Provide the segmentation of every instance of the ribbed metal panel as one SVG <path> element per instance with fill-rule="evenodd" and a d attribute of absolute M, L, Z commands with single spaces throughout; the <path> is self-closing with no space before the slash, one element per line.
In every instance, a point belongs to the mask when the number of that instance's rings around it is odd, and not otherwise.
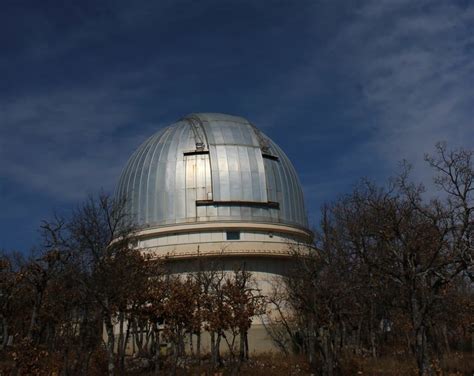
<path fill-rule="evenodd" d="M 307 228 L 307 220 L 301 187 L 296 173 L 289 159 L 277 145 L 245 119 L 228 115 L 207 113 L 190 115 L 158 132 L 143 143 L 131 157 L 122 173 L 116 191 L 116 196 L 125 197 L 130 212 L 140 227 L 150 227 L 183 223 L 219 221 L 265 222 L 287 224 Z"/>

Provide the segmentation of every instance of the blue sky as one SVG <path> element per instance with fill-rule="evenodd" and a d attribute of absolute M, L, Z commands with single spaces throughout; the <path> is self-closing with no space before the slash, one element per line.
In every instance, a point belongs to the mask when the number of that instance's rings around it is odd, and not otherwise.
<path fill-rule="evenodd" d="M 361 176 L 381 181 L 395 172 L 398 161 L 405 158 L 414 163 L 416 176 L 426 180 L 430 175 L 423 163 L 423 154 L 432 151 L 436 141 L 447 141 L 450 147 L 474 147 L 474 1 L 381 0 L 353 1 L 322 0 L 306 1 L 168 1 L 104 1 L 90 0 L 73 2 L 8 0 L 1 3 L 0 23 L 0 248 L 26 250 L 37 243 L 39 222 L 53 213 L 66 211 L 100 189 L 112 192 L 120 172 L 133 150 L 154 132 L 191 112 L 222 112 L 246 117 L 260 128 L 284 149 L 295 165 L 303 185 L 310 220 L 316 222 L 320 205 L 347 191 Z"/>

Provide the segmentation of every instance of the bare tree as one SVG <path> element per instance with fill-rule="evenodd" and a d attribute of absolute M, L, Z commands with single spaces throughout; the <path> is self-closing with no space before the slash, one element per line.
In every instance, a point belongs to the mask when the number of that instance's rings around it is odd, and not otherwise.
<path fill-rule="evenodd" d="M 410 183 L 409 166 L 405 164 L 401 174 L 385 188 L 365 181 L 348 194 L 323 210 L 322 221 L 316 237 L 316 254 L 298 256 L 298 272 L 287 281 L 290 301 L 297 312 L 303 317 L 305 350 L 314 364 L 314 349 L 319 349 L 324 373 L 328 375 L 337 370 L 338 350 L 346 346 L 348 328 L 356 326 L 358 348 L 363 331 L 372 356 L 377 356 L 379 342 L 384 329 L 380 326 L 408 322 L 407 339 L 416 359 L 420 375 L 433 375 L 431 360 L 436 346 L 436 320 L 443 316 L 447 299 L 457 291 L 457 286 L 464 275 L 472 280 L 474 176 L 472 162 L 473 151 L 460 150 L 448 152 L 445 145 L 439 143 L 436 156 L 426 158 L 436 172 L 435 183 L 444 191 L 439 198 L 427 200 L 423 186 Z"/>
<path fill-rule="evenodd" d="M 45 222 L 43 228 L 46 233 L 46 243 L 50 249 L 61 249 L 67 253 L 70 261 L 75 267 L 77 272 L 70 275 L 76 285 L 85 304 L 78 311 L 81 322 L 82 331 L 87 328 L 97 331 L 97 325 L 88 326 L 88 321 L 91 310 L 97 312 L 105 328 L 107 336 L 105 341 L 108 359 L 108 374 L 114 374 L 117 361 L 116 354 L 117 348 L 120 360 L 119 364 L 123 364 L 124 349 L 127 341 L 121 330 L 117 344 L 113 326 L 117 320 L 120 324 L 119 327 L 123 327 L 124 314 L 128 311 L 131 299 L 147 280 L 146 267 L 147 263 L 143 256 L 133 246 L 134 229 L 130 222 L 123 201 L 114 199 L 102 193 L 97 199 L 90 197 L 83 205 L 76 209 L 68 220 L 57 218 L 50 222 Z"/>

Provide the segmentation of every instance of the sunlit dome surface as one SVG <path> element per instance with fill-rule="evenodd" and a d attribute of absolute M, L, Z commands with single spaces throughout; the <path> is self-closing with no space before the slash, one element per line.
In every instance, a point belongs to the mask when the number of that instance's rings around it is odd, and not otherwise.
<path fill-rule="evenodd" d="M 302 191 L 297 175 L 289 159 L 276 144 L 244 118 L 216 113 L 201 113 L 189 115 L 177 122 L 159 131 L 142 144 L 131 157 L 122 173 L 115 194 L 126 199 L 128 209 L 140 228 L 189 223 L 218 222 L 247 222 L 284 224 L 307 228 L 307 222 Z"/>

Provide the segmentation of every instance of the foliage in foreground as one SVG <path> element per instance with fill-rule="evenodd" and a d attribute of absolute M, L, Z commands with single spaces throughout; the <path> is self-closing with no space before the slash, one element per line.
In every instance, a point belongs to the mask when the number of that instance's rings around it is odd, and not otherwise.
<path fill-rule="evenodd" d="M 125 373 L 128 352 L 132 352 L 158 374 L 165 365 L 168 373 L 174 374 L 185 355 L 185 342 L 192 343 L 191 356 L 201 359 L 201 333 L 210 333 L 212 367 L 219 367 L 223 362 L 220 352 L 223 346 L 228 352 L 227 361 L 238 367 L 248 356 L 247 333 L 251 324 L 251 318 L 261 312 L 263 300 L 253 287 L 252 275 L 239 264 L 234 271 L 224 271 L 217 263 L 186 277 L 180 277 L 167 273 L 160 262 L 134 248 L 134 229 L 128 223 L 123 203 L 115 201 L 106 196 L 100 196 L 97 200 L 91 199 L 73 213 L 69 219 L 57 218 L 42 225 L 43 248 L 26 259 L 18 254 L 5 254 L 0 257 L 0 303 L 1 367 L 19 375 L 44 374 L 89 375 L 94 372 L 113 375 Z"/>
<path fill-rule="evenodd" d="M 134 228 L 128 223 L 123 204 L 105 196 L 89 200 L 68 218 L 56 218 L 42 225 L 43 243 L 40 250 L 25 258 L 18 254 L 5 254 L 0 257 L 0 366 L 2 372 L 18 375 L 187 374 L 274 374 L 369 375 L 416 374 L 422 375 L 467 374 L 472 370 L 472 357 L 465 353 L 471 346 L 474 312 L 473 295 L 474 193 L 473 152 L 462 150 L 451 152 L 439 144 L 437 157 L 427 159 L 437 174 L 435 182 L 442 188 L 441 196 L 427 201 L 422 187 L 409 182 L 407 170 L 385 188 L 366 182 L 333 204 L 324 207 L 314 250 L 293 246 L 294 268 L 283 282 L 274 282 L 274 292 L 266 299 L 272 312 L 267 321 L 268 331 L 285 356 L 250 356 L 247 335 L 253 318 L 265 310 L 263 298 L 255 288 L 250 275 L 241 264 L 232 272 L 222 270 L 218 264 L 202 267 L 198 256 L 196 272 L 180 279 L 166 272 L 164 265 L 135 249 Z M 202 335 L 209 333 L 211 349 L 209 354 L 203 353 Z M 127 351 L 134 353 L 134 358 L 127 356 Z"/>
<path fill-rule="evenodd" d="M 456 350 L 470 349 L 473 336 L 474 298 L 473 290 L 474 272 L 474 173 L 472 159 L 474 152 L 462 150 L 450 152 L 440 143 L 436 157 L 426 157 L 436 173 L 435 182 L 442 190 L 439 197 L 426 200 L 423 187 L 410 182 L 407 168 L 384 188 L 369 182 L 363 182 L 351 193 L 323 208 L 321 224 L 316 234 L 315 250 L 294 248 L 295 271 L 286 278 L 286 286 L 277 288 L 271 296 L 271 303 L 279 313 L 268 326 L 276 344 L 285 352 L 295 351 L 306 354 L 313 369 L 324 375 L 343 374 L 343 359 L 347 354 L 368 355 L 373 359 L 389 355 L 395 349 L 402 358 L 415 359 L 418 375 L 435 375 L 442 359 L 449 359 Z"/>

